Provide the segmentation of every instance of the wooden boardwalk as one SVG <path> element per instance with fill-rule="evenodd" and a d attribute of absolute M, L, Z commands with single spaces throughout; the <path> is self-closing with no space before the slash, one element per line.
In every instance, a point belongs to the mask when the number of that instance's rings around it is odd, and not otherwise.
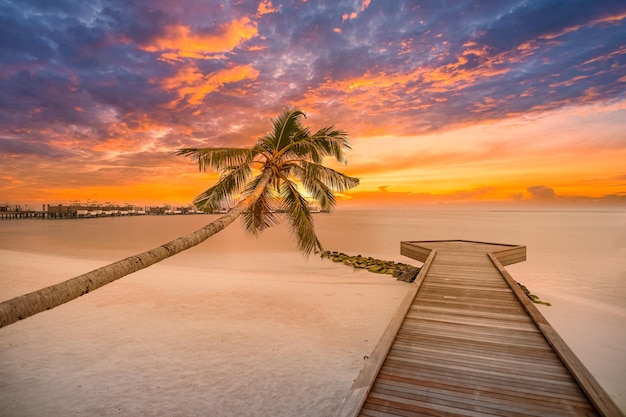
<path fill-rule="evenodd" d="M 338 417 L 377 416 L 624 416 L 543 317 L 503 266 L 526 260 L 526 248 L 522 246 L 460 241 L 430 241 L 426 242 L 402 242 L 401 253 L 425 263 L 411 289 L 336 415 Z"/>

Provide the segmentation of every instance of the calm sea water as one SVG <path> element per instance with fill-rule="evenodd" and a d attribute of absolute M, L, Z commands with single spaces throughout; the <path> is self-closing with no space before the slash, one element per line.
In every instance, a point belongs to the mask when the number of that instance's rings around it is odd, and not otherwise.
<path fill-rule="evenodd" d="M 507 267 L 515 278 L 538 292 L 542 290 L 586 298 L 626 311 L 626 212 L 559 211 L 413 210 L 338 211 L 315 215 L 317 233 L 326 249 L 399 261 L 411 261 L 399 254 L 400 241 L 408 240 L 461 239 L 527 245 L 528 257 L 526 262 Z M 9 220 L 0 222 L 0 249 L 51 254 L 62 256 L 113 261 L 159 245 L 196 229 L 217 217 L 209 215 L 191 216 L 155 216 L 65 220 Z M 293 254 L 293 263 L 305 262 L 298 253 L 288 228 L 284 225 L 266 231 L 257 239 L 246 236 L 238 221 L 225 230 L 197 247 L 165 262 L 177 264 L 197 264 L 208 263 L 226 268 L 246 267 L 245 254 L 250 252 L 261 253 L 274 253 Z"/>

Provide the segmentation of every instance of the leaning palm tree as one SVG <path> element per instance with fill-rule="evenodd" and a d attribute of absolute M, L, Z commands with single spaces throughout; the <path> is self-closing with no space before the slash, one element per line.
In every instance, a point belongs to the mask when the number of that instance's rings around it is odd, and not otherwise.
<path fill-rule="evenodd" d="M 358 185 L 359 180 L 322 165 L 324 158 L 332 157 L 345 164 L 344 151 L 350 148 L 347 133 L 329 126 L 312 133 L 300 122 L 305 113 L 294 109 L 288 109 L 272 121 L 273 129 L 261 137 L 252 148 L 187 148 L 179 150 L 177 154 L 190 157 L 197 163 L 200 170 L 214 169 L 222 173 L 217 183 L 195 198 L 194 203 L 200 210 L 211 212 L 236 199 L 240 200 L 228 213 L 200 229 L 151 250 L 124 259 L 55 285 L 0 303 L 0 327 L 10 324 L 67 302 L 127 275 L 150 266 L 178 253 L 195 246 L 222 230 L 241 215 L 246 231 L 255 236 L 264 229 L 278 223 L 282 212 L 288 218 L 299 249 L 307 256 L 314 252 L 322 252 L 322 247 L 315 233 L 306 194 L 324 210 L 331 210 L 336 204 L 334 193 L 347 190 Z"/>

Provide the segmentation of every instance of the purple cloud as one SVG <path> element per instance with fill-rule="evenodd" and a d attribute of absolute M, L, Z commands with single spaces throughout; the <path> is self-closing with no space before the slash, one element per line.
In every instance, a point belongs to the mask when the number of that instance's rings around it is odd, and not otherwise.
<path fill-rule="evenodd" d="M 531 195 L 532 198 L 538 200 L 553 200 L 556 196 L 555 191 L 551 188 L 541 185 L 536 186 L 532 186 L 527 188 L 527 190 Z"/>

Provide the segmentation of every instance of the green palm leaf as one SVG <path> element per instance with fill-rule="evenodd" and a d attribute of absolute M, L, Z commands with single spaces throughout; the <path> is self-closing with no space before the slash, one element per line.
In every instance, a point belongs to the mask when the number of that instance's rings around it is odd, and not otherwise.
<path fill-rule="evenodd" d="M 335 192 L 343 192 L 353 188 L 359 185 L 360 181 L 358 178 L 348 176 L 335 170 L 322 165 L 301 160 L 300 165 L 301 170 L 296 170 L 293 174 L 298 176 L 305 184 L 310 181 L 318 181 L 326 185 Z"/>
<path fill-rule="evenodd" d="M 310 193 L 312 198 L 318 202 L 323 210 L 330 210 L 336 205 L 335 192 L 342 192 L 352 188 L 359 184 L 359 179 L 348 176 L 332 169 L 319 164 L 301 161 L 299 165 L 292 166 L 292 175 L 299 180 L 307 191 Z"/>
<path fill-rule="evenodd" d="M 298 179 L 314 201 L 318 202 L 322 210 L 329 211 L 336 206 L 336 199 L 332 189 L 317 178 L 307 178 L 299 167 L 294 167 L 294 177 Z"/>
<path fill-rule="evenodd" d="M 249 165 L 244 164 L 236 167 L 229 167 L 222 175 L 220 179 L 216 184 L 199 195 L 194 199 L 193 204 L 200 210 L 210 212 L 220 209 L 229 204 L 232 200 L 246 185 L 251 175 L 252 171 Z"/>
<path fill-rule="evenodd" d="M 250 163 L 256 154 L 254 149 L 236 148 L 182 148 L 175 154 L 190 157 L 193 161 L 197 162 L 200 171 L 205 171 L 209 169 L 220 171 L 229 167 Z"/>
<path fill-rule="evenodd" d="M 271 137 L 273 148 L 276 153 L 291 143 L 294 137 L 304 136 L 304 130 L 306 130 L 300 123 L 299 119 L 301 116 L 305 116 L 303 112 L 293 109 L 287 109 L 278 117 L 272 120 L 274 129 Z"/>
<path fill-rule="evenodd" d="M 197 163 L 200 170 L 215 169 L 223 173 L 215 185 L 196 197 L 194 203 L 200 210 L 213 211 L 238 198 L 251 199 L 249 206 L 242 214 L 242 221 L 247 232 L 256 236 L 263 230 L 278 223 L 280 218 L 276 211 L 277 207 L 286 213 L 300 250 L 308 255 L 312 252 L 321 250 L 321 245 L 315 233 L 308 202 L 298 189 L 296 183 L 302 186 L 308 195 L 325 210 L 331 210 L 336 204 L 335 193 L 351 189 L 359 184 L 359 180 L 323 166 L 322 161 L 327 157 L 334 158 L 341 163 L 345 163 L 344 151 L 351 149 L 348 139 L 348 133 L 331 126 L 326 126 L 312 134 L 309 128 L 301 124 L 302 117 L 307 117 L 301 110 L 288 108 L 272 121 L 272 130 L 261 137 L 251 149 L 228 148 L 186 148 L 179 150 L 178 154 L 192 158 Z M 260 164 L 264 172 L 272 172 L 267 187 L 261 192 L 253 192 L 259 183 L 259 177 L 251 178 L 254 164 Z"/>
<path fill-rule="evenodd" d="M 315 233 L 312 216 L 309 210 L 307 201 L 297 190 L 295 183 L 289 180 L 281 183 L 281 196 L 283 199 L 283 209 L 287 212 L 291 225 L 291 230 L 296 239 L 299 250 L 307 256 L 312 252 L 317 253 L 323 252 L 323 248 Z"/>
<path fill-rule="evenodd" d="M 277 207 L 276 200 L 272 195 L 271 188 L 266 187 L 264 191 L 260 196 L 256 202 L 252 204 L 250 208 L 242 214 L 242 220 L 246 232 L 256 237 L 260 232 L 269 227 L 276 225 L 280 222 L 279 216 L 276 212 Z M 245 196 L 254 191 L 261 177 L 260 175 L 253 179 L 250 183 L 243 194 Z"/>
<path fill-rule="evenodd" d="M 339 163 L 345 163 L 344 150 L 349 150 L 351 147 L 347 139 L 348 135 L 347 132 L 335 129 L 333 125 L 321 129 L 313 135 L 302 140 L 295 142 L 290 146 L 289 153 L 289 157 L 304 157 L 316 163 L 321 163 L 324 157 L 334 157 Z"/>

